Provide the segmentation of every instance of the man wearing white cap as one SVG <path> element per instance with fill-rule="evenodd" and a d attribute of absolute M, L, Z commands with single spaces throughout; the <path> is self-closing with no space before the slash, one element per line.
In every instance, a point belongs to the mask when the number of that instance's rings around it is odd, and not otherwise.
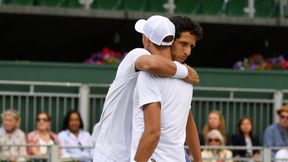
<path fill-rule="evenodd" d="M 178 79 L 165 78 L 161 78 L 156 75 L 144 72 L 140 72 L 135 89 L 133 103 L 132 141 L 131 146 L 131 156 L 130 161 L 145 162 L 149 161 L 166 162 L 186 162 L 185 157 L 184 146 L 187 122 L 190 110 L 190 105 L 192 100 L 193 86 Z M 143 34 L 143 41 L 144 47 L 154 54 L 162 57 L 168 60 L 172 60 L 170 48 L 172 44 L 171 37 L 174 38 L 175 28 L 174 24 L 164 17 L 158 16 L 153 16 L 146 20 L 140 20 L 135 24 L 136 31 Z M 165 35 L 153 35 L 153 33 L 168 33 Z"/>
<path fill-rule="evenodd" d="M 95 150 L 93 160 L 95 162 L 124 162 L 129 161 L 130 157 L 131 135 L 132 128 L 133 95 L 138 75 L 141 70 L 162 76 L 166 76 L 180 79 L 184 79 L 191 83 L 196 82 L 200 82 L 197 73 L 193 70 L 177 62 L 173 62 L 157 55 L 151 55 L 151 53 L 145 49 L 141 48 L 136 48 L 128 53 L 119 66 L 117 72 L 116 76 L 107 94 L 100 120 L 95 129 L 92 135 L 92 139 L 95 144 Z M 171 45 L 173 42 L 175 31 L 167 30 L 161 30 L 156 32 L 155 31 L 148 36 L 162 45 Z M 169 39 L 167 42 L 163 40 L 167 35 Z M 164 21 L 171 23 L 166 17 Z M 154 25 L 150 26 L 154 29 Z M 155 26 L 158 24 L 156 21 Z"/>

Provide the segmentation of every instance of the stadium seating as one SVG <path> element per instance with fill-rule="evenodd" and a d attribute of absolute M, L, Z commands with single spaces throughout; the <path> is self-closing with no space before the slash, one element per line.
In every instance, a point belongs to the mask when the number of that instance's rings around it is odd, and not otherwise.
<path fill-rule="evenodd" d="M 255 16 L 260 17 L 273 17 L 279 15 L 279 2 L 278 2 L 274 0 L 264 0 L 266 1 L 260 0 L 255 0 L 255 5 L 256 11 Z"/>
<path fill-rule="evenodd" d="M 233 16 L 243 16 L 245 15 L 244 8 L 246 8 L 248 4 L 248 1 L 246 0 L 229 0 L 226 12 L 226 14 L 230 16 L 230 15 Z"/>
<path fill-rule="evenodd" d="M 92 7 L 94 8 L 103 9 L 108 9 L 115 10 L 122 9 L 122 1 L 120 0 L 94 0 Z"/>
<path fill-rule="evenodd" d="M 35 0 L 4 0 L 4 4 L 8 4 L 23 5 L 33 5 L 37 3 L 39 1 Z"/>
<path fill-rule="evenodd" d="M 221 0 L 201 0 L 203 4 L 200 6 L 202 6 L 200 10 L 201 15 L 202 14 L 209 15 L 220 15 L 224 12 L 222 11 L 223 3 L 225 1 Z"/>
<path fill-rule="evenodd" d="M 66 7 L 77 8 L 81 8 L 82 7 L 80 3 L 79 4 L 79 0 L 65 0 L 63 6 Z"/>
<path fill-rule="evenodd" d="M 167 0 L 150 0 L 150 5 L 149 9 L 152 11 L 157 12 L 165 12 L 166 11 L 164 7 L 163 6 L 166 2 L 167 4 Z"/>
<path fill-rule="evenodd" d="M 176 11 L 174 12 L 179 13 L 181 13 L 194 14 L 198 12 L 201 6 L 201 1 L 199 0 L 185 0 L 187 1 L 179 0 L 175 0 L 176 7 Z"/>
<path fill-rule="evenodd" d="M 123 2 L 124 10 L 131 11 L 129 10 L 134 11 L 144 11 L 148 10 L 149 1 L 145 0 L 124 0 Z"/>
<path fill-rule="evenodd" d="M 11 4 L 12 2 L 12 0 L 2 0 L 2 4 Z"/>
<path fill-rule="evenodd" d="M 40 3 L 40 5 L 52 7 L 58 7 L 62 6 L 62 5 L 64 2 L 64 0 L 63 1 L 61 0 L 62 1 L 56 0 L 41 0 Z"/>

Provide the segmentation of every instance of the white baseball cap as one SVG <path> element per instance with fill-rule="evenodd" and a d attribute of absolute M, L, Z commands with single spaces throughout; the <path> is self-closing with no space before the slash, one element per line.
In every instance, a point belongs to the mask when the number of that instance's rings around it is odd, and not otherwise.
<path fill-rule="evenodd" d="M 173 36 L 175 39 L 175 27 L 173 23 L 167 18 L 159 15 L 155 15 L 153 16 L 152 16 L 146 20 L 142 19 L 138 20 L 135 25 L 135 30 L 140 33 L 144 34 L 148 39 L 157 45 L 162 46 L 171 46 L 174 40 L 173 40 L 170 42 L 163 42 L 164 38 L 168 36 Z"/>

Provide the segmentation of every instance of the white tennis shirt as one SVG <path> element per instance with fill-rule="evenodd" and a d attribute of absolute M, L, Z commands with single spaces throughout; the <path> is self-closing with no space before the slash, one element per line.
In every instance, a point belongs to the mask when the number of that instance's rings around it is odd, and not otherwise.
<path fill-rule="evenodd" d="M 131 136 L 132 130 L 132 122 L 133 100 L 133 95 L 137 79 L 139 72 L 135 72 L 135 61 L 141 56 L 146 54 L 152 54 L 150 52 L 142 48 L 138 48 L 129 52 L 119 65 L 116 75 L 115 79 L 110 87 L 106 97 L 101 116 L 99 123 L 96 126 L 92 135 L 92 141 L 96 142 L 95 147 L 103 154 L 111 159 L 121 162 L 129 161 L 130 157 Z"/>
<path fill-rule="evenodd" d="M 136 86 L 133 101 L 134 105 L 133 112 L 133 121 L 131 151 L 131 157 L 130 161 L 133 161 L 141 137 L 144 130 L 144 126 L 143 105 L 150 103 L 157 102 L 161 102 L 161 133 L 159 142 L 156 149 L 153 154 L 151 158 L 158 162 L 185 162 L 184 142 L 186 137 L 186 126 L 191 105 L 193 90 L 192 85 L 178 79 L 165 78 L 161 78 L 151 74 L 144 72 L 140 72 Z"/>

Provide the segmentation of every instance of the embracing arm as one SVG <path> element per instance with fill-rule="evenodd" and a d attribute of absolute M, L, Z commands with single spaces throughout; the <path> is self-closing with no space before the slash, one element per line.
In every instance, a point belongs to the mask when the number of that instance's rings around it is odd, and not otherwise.
<path fill-rule="evenodd" d="M 135 64 L 135 68 L 140 71 L 145 71 L 150 73 L 159 75 L 164 76 L 171 77 L 175 74 L 177 69 L 176 64 L 171 61 L 160 56 L 154 55 L 142 55 L 136 60 Z"/>
<path fill-rule="evenodd" d="M 189 151 L 190 153 L 193 157 L 193 161 L 196 162 L 202 162 L 201 151 L 200 146 L 199 137 L 197 129 L 192 113 L 191 109 L 189 112 L 189 114 L 186 127 L 186 142 L 189 148 Z"/>
<path fill-rule="evenodd" d="M 151 103 L 143 106 L 144 116 L 144 125 L 145 123 L 144 131 L 140 140 L 134 159 L 137 162 L 147 162 L 152 155 L 158 144 L 160 136 L 160 117 L 161 107 L 159 102 L 155 102 L 157 103 Z"/>
<path fill-rule="evenodd" d="M 192 84 L 199 84 L 199 77 L 196 71 L 192 68 L 187 65 L 182 65 L 181 63 L 174 61 L 169 60 L 160 56 L 154 55 L 141 55 L 135 62 L 135 66 L 136 70 L 141 71 L 145 71 L 154 74 L 166 77 L 172 77 L 185 80 L 185 82 Z"/>

